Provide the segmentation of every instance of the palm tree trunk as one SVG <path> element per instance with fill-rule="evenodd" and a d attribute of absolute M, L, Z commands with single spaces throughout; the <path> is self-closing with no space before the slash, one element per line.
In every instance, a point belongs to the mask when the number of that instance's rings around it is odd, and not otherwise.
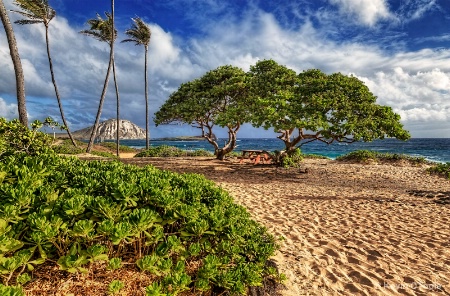
<path fill-rule="evenodd" d="M 147 75 L 148 69 L 148 47 L 146 44 L 145 49 L 145 92 L 146 112 L 146 148 L 148 151 L 149 147 L 149 108 L 148 103 L 149 105 L 148 98 L 148 73 Z"/>
<path fill-rule="evenodd" d="M 116 150 L 116 154 L 118 158 L 119 156 L 119 148 L 120 142 L 119 144 L 120 120 L 120 100 L 117 81 L 115 63 L 114 58 L 114 54 L 115 32 L 115 17 L 114 0 L 111 0 L 111 16 L 112 20 L 111 24 L 112 28 L 111 33 L 112 34 L 111 39 L 111 54 L 113 65 L 113 74 L 115 87 L 117 104 L 117 120 L 116 139 L 117 145 Z"/>
<path fill-rule="evenodd" d="M 13 63 L 16 79 L 16 88 L 18 107 L 19 120 L 24 126 L 28 127 L 28 120 L 26 107 L 25 90 L 25 84 L 23 70 L 21 62 L 13 29 L 8 16 L 6 9 L 4 5 L 3 0 L 0 0 L 0 17 L 2 21 L 3 26 L 5 30 L 9 46 L 11 58 Z"/>
<path fill-rule="evenodd" d="M 115 87 L 117 103 L 117 120 L 116 139 L 117 145 L 116 149 L 116 153 L 117 157 L 121 156 L 119 154 L 120 150 L 119 148 L 120 142 L 119 144 L 120 139 L 119 135 L 120 131 L 120 100 L 118 86 L 116 76 L 116 70 L 114 58 L 113 59 L 113 75 Z"/>
<path fill-rule="evenodd" d="M 111 54 L 113 52 L 110 52 L 110 58 L 108 67 L 101 96 L 97 113 L 96 118 L 90 138 L 86 152 L 89 153 L 92 149 L 93 143 L 95 139 L 97 130 L 98 128 L 99 122 L 106 93 L 108 85 L 109 79 L 110 74 L 113 61 L 113 58 Z"/>
<path fill-rule="evenodd" d="M 54 86 L 56 96 L 61 116 L 64 125 L 67 131 L 69 137 L 72 143 L 76 148 L 78 146 L 77 145 L 69 129 L 69 127 L 66 121 L 59 92 L 57 86 L 56 81 L 54 75 L 53 66 L 50 52 L 49 39 L 49 29 L 47 24 L 45 25 L 46 33 L 46 42 L 47 52 L 50 70 L 52 82 Z"/>

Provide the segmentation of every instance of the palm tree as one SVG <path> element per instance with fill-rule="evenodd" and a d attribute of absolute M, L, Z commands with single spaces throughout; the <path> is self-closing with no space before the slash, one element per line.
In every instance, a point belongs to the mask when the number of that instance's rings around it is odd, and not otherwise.
<path fill-rule="evenodd" d="M 84 30 L 80 32 L 85 35 L 90 36 L 102 42 L 108 43 L 110 47 L 110 56 L 109 63 L 100 100 L 95 122 L 90 138 L 86 152 L 90 152 L 92 148 L 93 143 L 95 139 L 97 130 L 108 85 L 110 72 L 112 67 L 114 72 L 115 67 L 114 58 L 114 53 L 113 48 L 114 42 L 117 37 L 117 30 L 112 30 L 113 24 L 112 14 L 105 12 L 106 18 L 107 19 L 103 19 L 97 12 L 97 18 L 86 21 L 90 26 L 90 30 Z M 117 83 L 115 83 L 116 89 L 116 95 L 119 99 L 118 92 Z M 117 125 L 119 128 L 119 121 L 117 117 Z M 117 132 L 117 141 L 118 139 L 118 130 Z M 117 147 L 119 148 L 119 143 L 117 143 Z M 117 155 L 118 153 L 118 148 L 117 149 Z"/>
<path fill-rule="evenodd" d="M 124 33 L 131 38 L 121 41 L 124 42 L 133 42 L 137 45 L 144 45 L 145 51 L 145 91 L 146 113 L 146 149 L 149 149 L 149 123 L 148 100 L 148 79 L 147 75 L 148 55 L 148 48 L 150 41 L 151 35 L 151 31 L 148 25 L 143 22 L 139 17 L 135 17 L 137 18 L 132 18 L 133 22 L 132 27 Z"/>
<path fill-rule="evenodd" d="M 19 120 L 24 126 L 28 127 L 28 120 L 26 107 L 25 92 L 25 86 L 23 70 L 21 62 L 13 29 L 8 16 L 6 9 L 4 5 L 3 0 L 0 0 L 0 16 L 3 26 L 5 30 L 9 46 L 11 56 L 15 72 L 16 80 L 16 91 L 17 95 L 18 107 Z"/>
<path fill-rule="evenodd" d="M 111 35 L 111 40 L 112 38 L 111 47 L 111 54 L 113 62 L 113 73 L 117 104 L 115 105 L 117 106 L 116 113 L 117 120 L 116 133 L 116 142 L 117 144 L 116 149 L 116 153 L 117 157 L 119 157 L 120 151 L 119 147 L 120 145 L 119 141 L 120 139 L 119 135 L 120 131 L 120 100 L 118 87 L 117 80 L 115 63 L 114 56 L 114 46 L 115 36 L 112 32 Z M 112 21 L 111 22 L 111 31 L 115 32 L 115 9 L 114 0 L 111 0 L 111 12 L 112 10 L 111 17 Z"/>
<path fill-rule="evenodd" d="M 56 16 L 55 10 L 51 7 L 49 5 L 47 0 L 14 0 L 14 4 L 20 8 L 20 11 L 13 11 L 27 18 L 26 19 L 18 20 L 14 22 L 21 25 L 41 23 L 44 24 L 45 28 L 46 46 L 52 82 L 53 83 L 56 96 L 61 116 L 63 123 L 72 142 L 75 147 L 77 146 L 75 141 L 69 129 L 64 113 L 60 96 L 56 82 L 54 74 L 52 61 L 50 52 L 49 37 L 49 24 L 52 19 Z"/>

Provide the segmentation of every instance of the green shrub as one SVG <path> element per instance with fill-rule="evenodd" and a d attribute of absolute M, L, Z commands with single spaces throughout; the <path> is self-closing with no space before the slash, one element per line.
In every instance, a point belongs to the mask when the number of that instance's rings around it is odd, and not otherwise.
<path fill-rule="evenodd" d="M 375 151 L 363 150 L 357 150 L 341 156 L 337 157 L 336 160 L 340 161 L 363 162 L 375 161 L 376 162 L 388 162 L 386 163 L 392 162 L 405 161 L 415 165 L 425 164 L 430 163 L 423 157 L 415 157 L 403 154 L 399 154 L 385 153 Z"/>
<path fill-rule="evenodd" d="M 85 152 L 85 149 L 78 147 L 73 146 L 72 142 L 68 145 L 55 145 L 50 148 L 56 153 L 61 154 L 68 154 L 73 155 L 80 154 Z"/>
<path fill-rule="evenodd" d="M 92 262 L 103 261 L 112 269 L 120 267 L 120 260 L 109 261 L 110 254 L 116 259 L 135 254 L 133 259 L 140 268 L 155 275 L 155 282 L 146 288 L 147 295 L 175 295 L 183 291 L 194 289 L 207 291 L 213 288 L 243 294 L 248 286 L 259 285 L 265 276 L 272 275 L 273 271 L 268 270 L 265 263 L 277 248 L 276 242 L 266 229 L 251 219 L 249 213 L 241 206 L 235 204 L 229 194 L 201 175 L 191 174 L 180 174 L 159 170 L 151 166 L 141 167 L 126 165 L 119 162 L 83 161 L 76 158 L 60 157 L 52 153 L 33 156 L 18 154 L 5 157 L 0 165 L 0 274 L 5 284 L 18 282 L 17 278 L 23 268 L 32 269 L 48 260 L 59 263 L 60 269 L 70 272 L 86 272 Z M 200 263 L 198 270 L 188 272 L 186 266 Z"/>
<path fill-rule="evenodd" d="M 117 147 L 117 144 L 113 142 L 103 142 L 99 144 L 97 145 L 99 145 L 110 149 L 114 151 L 116 151 Z M 119 145 L 119 152 L 136 152 L 136 149 L 128 146 L 123 145 Z"/>
<path fill-rule="evenodd" d="M 44 123 L 37 120 L 33 122 L 30 129 L 22 124 L 16 119 L 8 122 L 5 118 L 0 118 L 0 158 L 10 155 L 20 153 L 25 153 L 31 155 L 36 155 L 48 151 L 53 139 L 48 135 L 39 131 L 40 128 L 45 124 L 53 121 L 48 117 Z"/>
<path fill-rule="evenodd" d="M 89 152 L 93 155 L 101 156 L 102 157 L 113 158 L 117 158 L 117 155 L 114 154 L 110 152 L 100 151 L 91 150 L 93 151 Z"/>
<path fill-rule="evenodd" d="M 25 294 L 21 286 L 8 286 L 2 285 L 0 282 L 0 295 L 5 296 L 25 296 Z"/>
<path fill-rule="evenodd" d="M 303 154 L 303 158 L 306 159 L 330 159 L 329 157 L 321 155 L 313 154 Z"/>
<path fill-rule="evenodd" d="M 108 286 L 108 295 L 114 295 L 120 292 L 120 290 L 124 288 L 124 283 L 122 281 L 118 280 L 113 280 Z"/>
<path fill-rule="evenodd" d="M 295 150 L 289 153 L 285 153 L 281 154 L 280 158 L 279 165 L 285 168 L 295 167 L 299 167 L 303 159 L 303 156 L 300 149 L 296 148 Z"/>
<path fill-rule="evenodd" d="M 197 156 L 213 156 L 213 154 L 212 153 L 201 149 L 199 150 L 190 151 L 186 151 L 176 147 L 165 145 L 160 145 L 162 146 L 151 147 L 147 150 L 145 150 L 135 155 L 135 157 L 174 157 Z"/>
<path fill-rule="evenodd" d="M 450 162 L 446 162 L 448 163 L 443 163 L 437 164 L 427 169 L 427 171 L 431 173 L 440 175 L 448 179 L 450 179 Z"/>

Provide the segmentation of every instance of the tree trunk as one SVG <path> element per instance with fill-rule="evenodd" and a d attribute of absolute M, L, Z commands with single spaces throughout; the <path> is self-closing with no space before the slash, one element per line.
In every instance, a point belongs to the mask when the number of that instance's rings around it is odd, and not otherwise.
<path fill-rule="evenodd" d="M 106 75 L 102 92 L 96 117 L 96 118 L 90 138 L 86 152 L 89 153 L 92 149 L 93 143 L 95 139 L 99 123 L 103 105 L 106 94 L 107 89 L 112 65 L 113 59 L 111 56 L 111 51 L 110 54 L 110 58 L 108 67 Z"/>
<path fill-rule="evenodd" d="M 60 96 L 54 75 L 53 66 L 50 52 L 49 39 L 49 31 L 48 24 L 45 24 L 46 34 L 46 42 L 47 52 L 50 70 L 52 82 L 53 83 L 56 96 L 61 116 L 63 123 L 66 128 L 69 137 L 72 143 L 76 148 L 78 146 L 77 145 L 71 133 L 68 125 L 66 121 L 64 113 Z"/>
<path fill-rule="evenodd" d="M 116 70 L 114 58 L 114 54 L 115 32 L 115 17 L 114 0 L 111 0 L 111 16 L 112 20 L 111 24 L 112 28 L 111 33 L 111 55 L 113 63 L 113 74 L 116 96 L 117 106 L 116 115 L 117 119 L 116 140 L 117 147 L 116 148 L 116 154 L 118 158 L 120 155 L 119 147 L 120 143 L 119 144 L 120 138 L 119 140 L 120 124 L 120 100 L 117 81 Z"/>
<path fill-rule="evenodd" d="M 220 160 L 224 160 L 224 158 L 226 155 L 227 154 L 234 150 L 234 149 L 236 146 L 236 137 L 237 129 L 235 130 L 229 128 L 228 134 L 229 136 L 227 144 L 222 148 L 218 149 L 216 149 L 215 154 L 216 154 L 216 158 Z"/>
<path fill-rule="evenodd" d="M 120 151 L 119 147 L 120 143 L 120 100 L 118 86 L 116 78 L 116 70 L 114 58 L 113 59 L 113 75 L 115 88 L 117 105 L 116 115 L 117 119 L 116 139 L 117 146 L 116 149 L 116 153 L 117 157 L 119 157 Z"/>
<path fill-rule="evenodd" d="M 147 75 L 148 67 L 148 47 L 146 44 L 145 47 L 145 93 L 146 113 L 146 147 L 147 151 L 149 148 L 149 112 L 148 91 L 148 73 Z"/>
<path fill-rule="evenodd" d="M 21 62 L 13 29 L 8 16 L 6 9 L 4 5 L 3 0 L 0 0 L 0 17 L 2 21 L 5 31 L 7 38 L 10 51 L 11 58 L 13 63 L 16 79 L 16 88 L 18 107 L 19 120 L 24 126 L 28 127 L 28 120 L 26 107 L 25 90 L 25 84 L 23 70 Z"/>

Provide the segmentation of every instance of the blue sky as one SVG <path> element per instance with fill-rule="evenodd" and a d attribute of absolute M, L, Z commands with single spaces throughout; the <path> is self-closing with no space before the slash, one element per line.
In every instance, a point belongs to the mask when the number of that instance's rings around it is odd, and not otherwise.
<path fill-rule="evenodd" d="M 251 65 L 262 59 L 273 59 L 299 72 L 307 69 L 318 68 L 328 73 L 338 72 L 355 75 L 363 81 L 378 98 L 378 104 L 391 106 L 402 118 L 402 122 L 414 137 L 450 137 L 450 0 L 324 0 L 272 1 L 166 0 L 162 1 L 116 0 L 116 18 L 120 40 L 125 38 L 123 33 L 131 24 L 131 17 L 139 16 L 151 26 L 152 36 L 149 52 L 150 108 L 154 113 L 168 97 L 182 83 L 203 75 L 207 71 L 227 63 L 248 70 Z M 66 115 L 72 130 L 80 129 L 93 124 L 108 62 L 108 46 L 78 33 L 81 29 L 87 29 L 86 20 L 110 10 L 110 1 L 64 0 L 49 0 L 50 5 L 56 10 L 57 16 L 50 24 L 50 42 L 57 82 L 61 92 Z M 31 119 L 60 118 L 49 74 L 42 25 L 14 26 L 18 45 L 25 71 L 28 113 Z M 116 52 L 122 118 L 130 120 L 143 127 L 145 123 L 143 87 L 143 47 L 117 43 Z M 0 116 L 10 118 L 17 117 L 14 74 L 4 32 L 0 29 Z M 185 126 L 172 125 L 168 126 L 151 127 L 151 137 L 197 134 L 199 130 Z M 111 81 L 101 119 L 115 118 L 115 98 Z M 254 129 L 245 125 L 239 133 L 239 137 L 258 137 L 273 136 L 272 132 Z M 8 9 L 13 9 L 12 0 L 3 0 Z M 11 20 L 15 20 L 19 16 L 10 13 Z"/>

